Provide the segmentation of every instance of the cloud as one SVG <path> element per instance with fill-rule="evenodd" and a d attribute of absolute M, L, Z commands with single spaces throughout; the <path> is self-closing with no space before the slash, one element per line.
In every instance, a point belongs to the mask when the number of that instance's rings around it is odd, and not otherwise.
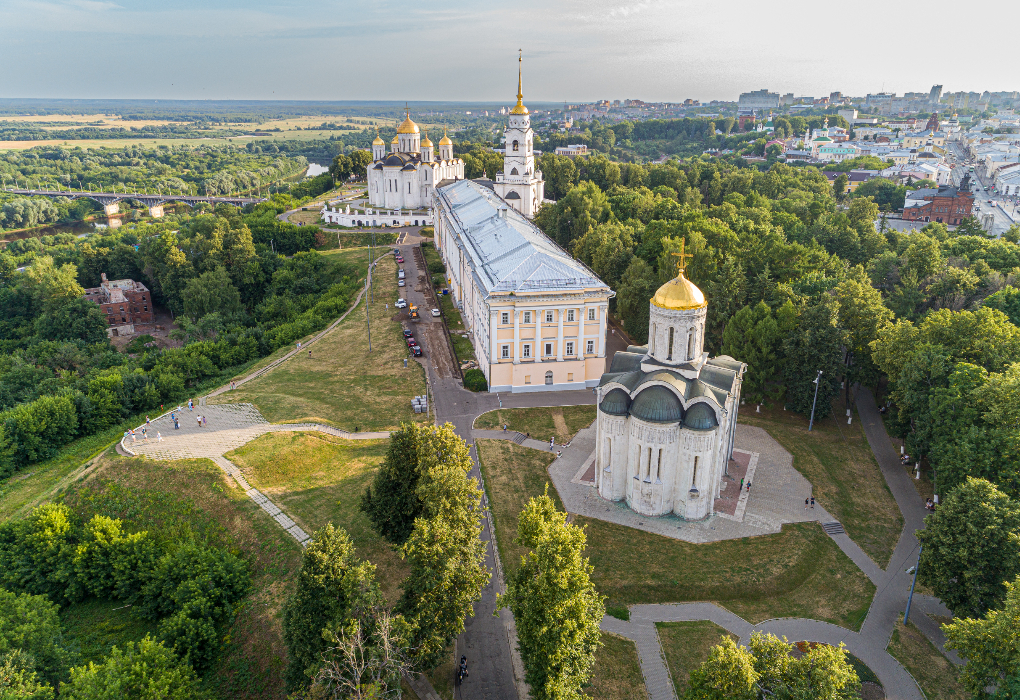
<path fill-rule="evenodd" d="M 101 0 L 68 0 L 64 5 L 72 6 L 88 12 L 103 12 L 112 10 L 123 9 L 123 6 L 113 2 Z"/>
<path fill-rule="evenodd" d="M 630 5 L 617 7 L 610 10 L 607 15 L 611 19 L 617 17 L 629 17 L 642 11 L 649 8 L 652 4 L 651 2 L 640 2 Z"/>

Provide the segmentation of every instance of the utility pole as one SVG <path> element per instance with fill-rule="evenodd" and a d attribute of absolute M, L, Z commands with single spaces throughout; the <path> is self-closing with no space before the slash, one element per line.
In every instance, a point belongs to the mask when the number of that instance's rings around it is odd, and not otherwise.
<path fill-rule="evenodd" d="M 813 422 L 817 400 L 818 388 L 819 388 L 820 378 L 823 373 L 822 370 L 818 370 L 818 373 L 813 383 L 814 383 L 816 387 L 815 389 L 814 398 L 811 415 L 809 423 L 809 431 L 811 431 L 813 427 Z"/>
<path fill-rule="evenodd" d="M 905 610 L 903 624 L 907 625 L 914 589 L 916 582 L 920 561 L 921 552 L 923 549 L 923 545 L 919 545 L 919 551 L 918 562 L 914 569 L 914 573 L 910 592 Z"/>
<path fill-rule="evenodd" d="M 369 287 L 371 284 L 372 275 L 371 262 L 371 248 L 369 248 L 369 261 L 366 279 L 366 293 L 365 297 L 366 305 L 366 321 L 369 351 L 371 353 L 371 341 L 370 318 L 370 294 Z"/>

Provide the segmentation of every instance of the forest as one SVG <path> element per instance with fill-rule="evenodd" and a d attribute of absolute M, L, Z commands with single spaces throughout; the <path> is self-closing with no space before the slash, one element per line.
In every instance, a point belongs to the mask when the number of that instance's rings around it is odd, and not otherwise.
<path fill-rule="evenodd" d="M 647 336 L 648 301 L 658 287 L 676 275 L 675 254 L 683 241 L 692 256 L 685 273 L 709 298 L 706 350 L 733 356 L 749 364 L 743 392 L 748 401 L 778 403 L 805 414 L 811 411 L 815 376 L 821 370 L 816 418 L 829 413 L 832 400 L 855 385 L 881 386 L 889 404 L 889 430 L 906 438 L 908 451 L 933 467 L 940 489 L 950 489 L 970 476 L 987 479 L 1014 498 L 1020 495 L 1020 430 L 1015 411 L 1020 399 L 1020 225 L 996 240 L 969 226 L 952 230 L 934 222 L 911 234 L 881 228 L 879 207 L 870 196 L 837 200 L 832 186 L 818 170 L 775 164 L 766 172 L 704 157 L 652 166 L 613 162 L 597 156 L 581 162 L 543 154 L 540 162 L 550 190 L 567 189 L 554 205 L 543 206 L 535 221 L 551 238 L 586 264 L 616 292 L 612 310 L 635 342 L 643 345 Z"/>

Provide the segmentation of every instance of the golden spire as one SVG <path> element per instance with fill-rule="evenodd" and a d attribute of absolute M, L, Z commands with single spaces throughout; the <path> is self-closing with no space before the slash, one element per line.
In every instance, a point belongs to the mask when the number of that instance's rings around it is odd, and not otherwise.
<path fill-rule="evenodd" d="M 519 74 L 517 100 L 516 106 L 512 109 L 510 113 L 515 115 L 528 114 L 528 109 L 523 105 L 522 78 L 522 50 L 519 48 Z"/>

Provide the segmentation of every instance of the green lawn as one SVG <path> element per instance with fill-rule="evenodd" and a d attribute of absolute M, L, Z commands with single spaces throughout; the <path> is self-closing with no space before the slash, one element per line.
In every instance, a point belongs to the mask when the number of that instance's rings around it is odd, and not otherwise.
<path fill-rule="evenodd" d="M 911 674 L 920 686 L 928 700 L 966 700 L 971 697 L 965 690 L 959 680 L 959 669 L 951 662 L 911 623 L 905 628 L 901 621 L 896 624 L 888 649 L 889 653 L 897 659 Z"/>
<path fill-rule="evenodd" d="M 412 396 L 426 394 L 424 370 L 418 363 L 410 362 L 404 368 L 404 359 L 408 357 L 400 320 L 404 316 L 394 305 L 397 295 L 394 271 L 395 263 L 391 256 L 384 256 L 377 266 L 375 300 L 371 305 L 371 353 L 369 353 L 364 299 L 341 324 L 312 346 L 312 358 L 303 351 L 265 374 L 237 388 L 209 400 L 214 403 L 252 402 L 269 421 L 278 423 L 315 421 L 354 431 L 395 430 L 403 422 L 428 422 L 428 414 L 414 414 L 411 405 Z M 362 251 L 338 251 L 338 255 L 362 253 L 367 253 Z"/>
<path fill-rule="evenodd" d="M 593 581 L 610 606 L 695 601 L 715 601 L 754 624 L 775 617 L 806 617 L 828 621 L 857 631 L 865 617 L 876 588 L 815 522 L 787 525 L 779 534 L 704 544 L 693 544 L 579 515 L 574 522 L 586 528 L 588 547 L 586 553 L 594 568 Z M 495 523 L 497 542 L 505 569 L 518 567 L 523 548 L 513 543 L 518 515 L 530 497 L 541 494 L 546 483 L 556 497 L 546 470 L 554 455 L 501 440 L 476 440 L 476 446 Z"/>
<path fill-rule="evenodd" d="M 656 623 L 661 649 L 671 676 L 678 697 L 682 697 L 689 685 L 690 673 L 708 659 L 711 649 L 721 643 L 722 637 L 727 636 L 738 642 L 739 638 L 711 621 L 661 622 Z"/>
<path fill-rule="evenodd" d="M 646 700 L 648 696 L 639 664 L 636 648 L 632 641 L 603 631 L 602 636 L 602 645 L 597 652 L 591 682 L 584 692 L 595 700 Z"/>
<path fill-rule="evenodd" d="M 265 434 L 225 455 L 240 468 L 247 480 L 277 504 L 309 534 L 331 522 L 344 529 L 351 535 L 360 557 L 376 564 L 378 579 L 388 598 L 395 600 L 399 595 L 399 584 L 409 571 L 394 549 L 374 531 L 368 518 L 359 508 L 360 499 L 386 455 L 389 440 L 343 440 L 326 434 L 313 432 L 276 432 Z"/>
<path fill-rule="evenodd" d="M 565 444 L 580 430 L 589 426 L 596 419 L 596 407 L 592 405 L 527 408 L 499 409 L 482 414 L 476 418 L 473 427 L 479 429 L 500 430 L 505 423 L 509 429 L 528 434 L 534 439 L 546 441 L 555 436 L 557 444 Z"/>
<path fill-rule="evenodd" d="M 130 530 L 147 530 L 159 536 L 189 536 L 237 551 L 247 560 L 252 572 L 252 591 L 239 607 L 236 617 L 225 633 L 223 651 L 215 667 L 206 674 L 206 682 L 217 698 L 267 699 L 284 697 L 283 674 L 287 657 L 281 629 L 281 608 L 291 590 L 300 562 L 301 547 L 209 460 L 153 461 L 143 458 L 123 458 L 111 452 L 99 457 L 93 470 L 64 494 L 64 501 L 85 520 L 96 514 L 123 518 Z M 61 614 L 67 618 L 84 653 L 95 653 L 111 644 L 144 633 L 112 605 L 98 602 L 69 608 Z M 101 635 L 89 627 L 103 628 Z"/>
<path fill-rule="evenodd" d="M 75 665 L 84 665 L 92 662 L 99 663 L 110 653 L 114 644 L 122 649 L 127 642 L 138 642 L 148 634 L 156 637 L 157 623 L 143 620 L 133 614 L 131 606 L 120 600 L 112 601 L 91 599 L 84 602 L 64 607 L 59 611 L 65 643 L 70 651 Z"/>
<path fill-rule="evenodd" d="M 739 422 L 763 428 L 793 455 L 793 466 L 813 484 L 813 494 L 821 505 L 842 523 L 850 537 L 882 568 L 888 564 L 903 527 L 903 518 L 871 451 L 856 412 L 853 423 L 848 427 L 841 401 L 833 402 L 833 416 L 815 422 L 812 432 L 808 432 L 808 418 L 779 407 L 764 408 L 761 414 L 756 413 L 752 405 L 741 407 Z"/>
<path fill-rule="evenodd" d="M 444 295 L 438 295 L 442 312 L 446 321 L 457 358 L 461 362 L 475 359 L 473 346 L 469 338 L 463 337 L 466 333 L 461 314 L 454 303 L 452 294 Z"/>

